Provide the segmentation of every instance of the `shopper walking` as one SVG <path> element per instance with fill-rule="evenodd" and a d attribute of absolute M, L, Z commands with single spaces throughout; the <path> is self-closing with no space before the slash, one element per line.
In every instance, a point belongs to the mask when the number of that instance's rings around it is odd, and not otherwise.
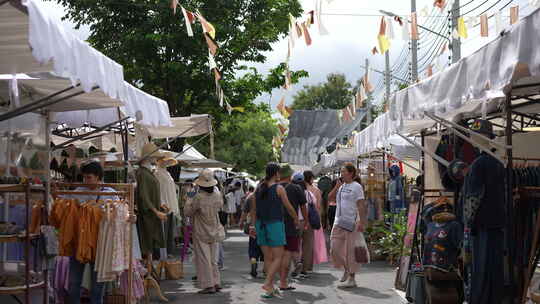
<path fill-rule="evenodd" d="M 267 274 L 265 282 L 262 288 L 266 292 L 261 296 L 264 298 L 273 298 L 276 292 L 274 288 L 274 276 L 280 269 L 286 241 L 283 210 L 284 206 L 292 218 L 296 226 L 298 225 L 298 218 L 296 213 L 289 201 L 285 189 L 277 183 L 280 178 L 279 174 L 280 166 L 275 163 L 269 163 L 266 168 L 266 175 L 264 181 L 260 186 L 256 193 L 255 202 L 255 207 L 250 214 L 255 220 L 256 226 L 257 241 L 263 252 L 265 261 L 267 265 Z"/>
<path fill-rule="evenodd" d="M 296 289 L 288 284 L 288 276 L 290 268 L 291 260 L 297 261 L 300 250 L 300 232 L 297 226 L 295 225 L 293 217 L 286 213 L 284 216 L 286 239 L 286 244 L 280 271 L 280 290 L 292 290 Z M 303 188 L 296 184 L 293 184 L 291 178 L 293 171 L 289 165 L 283 165 L 280 171 L 280 175 L 281 179 L 280 183 L 285 189 L 287 196 L 297 215 L 302 214 L 303 218 L 307 218 L 306 197 Z"/>
<path fill-rule="evenodd" d="M 319 221 L 321 224 L 319 228 L 312 227 L 313 233 L 313 249 L 312 253 L 311 264 L 304 264 L 305 270 L 306 272 L 313 271 L 313 264 L 320 264 L 328 262 L 328 257 L 326 245 L 326 240 L 322 226 L 321 218 L 323 201 L 322 192 L 314 184 L 315 176 L 312 171 L 304 171 L 304 177 L 307 189 L 308 203 L 313 205 L 317 211 L 319 217 Z"/>
<path fill-rule="evenodd" d="M 186 204 L 184 214 L 192 218 L 193 232 L 193 239 L 195 255 L 195 262 L 199 286 L 202 290 L 198 293 L 205 294 L 211 294 L 221 290 L 220 275 L 216 261 L 216 252 L 218 249 L 218 244 L 224 240 L 225 236 L 224 228 L 219 221 L 218 212 L 224 203 L 221 194 L 216 186 L 218 182 L 214 177 L 212 171 L 204 169 L 200 174 L 195 183 L 198 187 Z"/>
<path fill-rule="evenodd" d="M 334 222 L 336 213 L 336 209 L 337 209 L 335 197 L 331 199 L 329 195 L 328 198 L 328 225 L 329 223 L 328 229 L 331 231 L 334 225 Z M 334 189 L 338 180 L 339 179 L 334 179 L 332 182 L 332 189 Z"/>
<path fill-rule="evenodd" d="M 335 199 L 337 204 L 337 208 L 335 221 L 331 236 L 331 255 L 335 268 L 344 269 L 344 274 L 340 282 L 347 282 L 340 287 L 349 288 L 356 286 L 355 275 L 359 271 L 360 264 L 356 262 L 354 250 L 355 241 L 362 236 L 360 235 L 364 230 L 367 223 L 367 214 L 366 210 L 364 192 L 359 179 L 356 168 L 352 163 L 346 163 L 341 170 L 341 178 L 337 182 L 335 187 L 329 195 L 330 200 Z"/>
<path fill-rule="evenodd" d="M 251 269 L 250 274 L 255 279 L 258 275 L 258 262 L 264 261 L 263 255 L 262 251 L 260 247 L 257 243 L 257 239 L 255 231 L 255 223 L 249 214 L 254 207 L 255 194 L 254 193 L 255 189 L 250 186 L 250 192 L 245 199 L 245 203 L 242 215 L 240 221 L 240 228 L 249 236 L 248 253 L 250 264 Z"/>

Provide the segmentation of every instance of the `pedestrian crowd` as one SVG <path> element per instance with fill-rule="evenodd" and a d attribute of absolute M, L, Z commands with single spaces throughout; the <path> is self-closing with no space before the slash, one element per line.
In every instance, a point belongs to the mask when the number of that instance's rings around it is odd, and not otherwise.
<path fill-rule="evenodd" d="M 288 165 L 269 163 L 266 167 L 266 175 L 256 188 L 250 187 L 245 191 L 240 181 L 232 181 L 222 188 L 210 170 L 203 170 L 189 194 L 183 213 L 190 218 L 193 234 L 194 263 L 196 267 L 196 278 L 201 294 L 211 294 L 221 291 L 220 269 L 223 269 L 223 244 L 226 228 L 238 227 L 249 236 L 249 246 L 248 253 L 250 268 L 250 275 L 254 278 L 261 276 L 265 278 L 262 297 L 267 299 L 274 297 L 283 291 L 291 291 L 296 289 L 291 283 L 295 280 L 307 280 L 314 270 L 314 266 L 331 261 L 335 267 L 343 270 L 342 288 L 351 288 L 356 286 L 355 276 L 358 272 L 361 264 L 369 262 L 369 256 L 363 235 L 367 222 L 367 210 L 362 186 L 355 166 L 349 162 L 341 168 L 341 177 L 333 181 L 325 197 L 329 205 L 327 221 L 331 230 L 329 252 L 324 229 L 326 225 L 321 219 L 323 208 L 323 192 L 316 186 L 314 174 L 310 171 L 296 172 Z M 359 250 L 359 243 L 363 244 L 363 250 Z"/>

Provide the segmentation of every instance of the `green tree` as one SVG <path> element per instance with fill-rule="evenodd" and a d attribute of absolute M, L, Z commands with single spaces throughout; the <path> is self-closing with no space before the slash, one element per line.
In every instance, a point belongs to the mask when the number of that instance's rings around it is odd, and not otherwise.
<path fill-rule="evenodd" d="M 293 109 L 302 110 L 336 109 L 342 109 L 350 103 L 353 95 L 351 84 L 346 79 L 345 74 L 332 73 L 327 76 L 327 81 L 316 85 L 306 86 L 293 97 L 293 103 L 292 105 Z"/>
<path fill-rule="evenodd" d="M 231 116 L 225 119 L 216 131 L 217 135 L 216 146 L 216 157 L 223 161 L 235 165 L 236 171 L 246 171 L 251 174 L 259 176 L 263 175 L 266 164 L 274 158 L 272 146 L 272 139 L 279 131 L 276 125 L 276 121 L 271 117 L 266 105 L 260 105 L 261 109 L 241 115 L 237 115 Z"/>

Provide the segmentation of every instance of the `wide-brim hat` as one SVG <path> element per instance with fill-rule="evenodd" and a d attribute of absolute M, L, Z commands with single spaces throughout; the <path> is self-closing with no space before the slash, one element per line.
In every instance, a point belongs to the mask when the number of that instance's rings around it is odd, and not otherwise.
<path fill-rule="evenodd" d="M 162 154 L 161 152 L 161 156 L 157 161 L 157 163 L 161 166 L 169 167 L 174 166 L 178 164 L 178 161 L 174 158 L 174 154 L 171 152 L 163 152 Z"/>
<path fill-rule="evenodd" d="M 203 169 L 200 173 L 198 178 L 195 180 L 195 184 L 201 187 L 212 187 L 217 185 L 218 183 L 214 176 L 213 172 L 211 170 L 207 169 Z"/>
<path fill-rule="evenodd" d="M 141 152 L 141 158 L 148 157 L 161 157 L 162 155 L 159 151 L 158 147 L 153 143 L 152 144 L 151 142 L 144 145 Z"/>

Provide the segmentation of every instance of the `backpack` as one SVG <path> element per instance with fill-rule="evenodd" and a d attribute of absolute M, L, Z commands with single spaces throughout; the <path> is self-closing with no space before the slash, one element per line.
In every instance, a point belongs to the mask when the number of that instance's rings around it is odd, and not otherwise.
<path fill-rule="evenodd" d="M 312 194 L 308 191 L 306 191 L 306 196 L 308 199 L 308 217 L 309 223 L 313 230 L 316 230 L 321 229 L 321 221 L 319 213 L 314 203 L 312 198 Z"/>

